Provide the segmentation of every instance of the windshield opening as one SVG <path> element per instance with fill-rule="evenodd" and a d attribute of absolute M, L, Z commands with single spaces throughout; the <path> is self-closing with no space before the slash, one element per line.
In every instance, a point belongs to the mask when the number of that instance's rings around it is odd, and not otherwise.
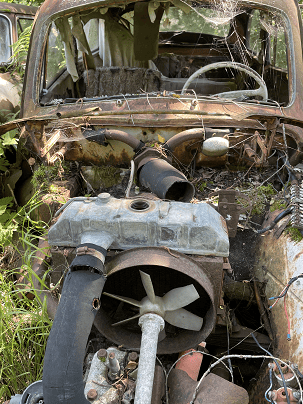
<path fill-rule="evenodd" d="M 281 105 L 287 105 L 290 99 L 288 79 L 287 31 L 284 17 L 277 12 L 255 8 L 238 7 L 238 3 L 230 0 L 218 5 L 200 4 L 187 4 L 179 0 L 169 2 L 144 2 L 132 3 L 122 8 L 98 8 L 68 17 L 61 17 L 53 22 L 49 30 L 40 95 L 41 105 L 64 102 L 73 102 L 80 98 L 90 101 L 106 97 L 152 93 L 171 92 L 184 95 L 189 94 L 199 97 L 208 97 L 241 101 L 253 101 L 270 102 Z"/>

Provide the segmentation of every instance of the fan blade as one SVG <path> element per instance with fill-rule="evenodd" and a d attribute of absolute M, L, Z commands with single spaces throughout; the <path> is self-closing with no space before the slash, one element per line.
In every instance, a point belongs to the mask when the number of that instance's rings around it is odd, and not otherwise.
<path fill-rule="evenodd" d="M 128 297 L 124 297 L 120 296 L 105 292 L 103 292 L 103 295 L 105 295 L 121 301 L 132 305 L 137 307 L 141 307 L 141 303 L 140 302 Z"/>
<path fill-rule="evenodd" d="M 155 303 L 155 295 L 153 286 L 150 275 L 149 275 L 145 273 L 140 270 L 140 274 L 143 285 L 147 295 L 149 299 L 152 303 Z"/>
<path fill-rule="evenodd" d="M 165 339 L 166 337 L 166 335 L 165 328 L 161 331 L 160 332 L 158 338 L 158 343 Z"/>
<path fill-rule="evenodd" d="M 203 322 L 203 318 L 200 317 L 182 308 L 179 308 L 181 309 L 171 311 L 167 311 L 165 314 L 164 319 L 165 320 L 169 323 L 180 328 L 181 328 L 194 331 L 198 331 L 201 329 Z"/>
<path fill-rule="evenodd" d="M 124 324 L 128 322 L 141 316 L 140 312 L 139 314 L 136 315 L 127 319 L 123 320 L 120 321 L 115 323 L 111 324 L 112 326 L 116 326 Z"/>
<path fill-rule="evenodd" d="M 180 308 L 184 307 L 198 299 L 200 297 L 195 287 L 192 284 L 190 285 L 173 289 L 164 295 L 162 298 L 163 304 L 164 302 L 165 311 L 169 311 L 176 310 Z"/>

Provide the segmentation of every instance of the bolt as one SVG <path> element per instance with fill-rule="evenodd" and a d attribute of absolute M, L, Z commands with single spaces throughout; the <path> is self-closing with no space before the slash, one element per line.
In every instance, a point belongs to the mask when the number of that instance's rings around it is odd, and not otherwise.
<path fill-rule="evenodd" d="M 274 397 L 275 396 L 274 392 L 270 391 L 269 391 L 267 395 L 268 395 L 268 399 L 269 397 L 270 399 Z"/>
<path fill-rule="evenodd" d="M 99 359 L 101 360 L 106 358 L 107 357 L 107 353 L 106 349 L 100 349 L 97 353 L 98 360 Z"/>
<path fill-rule="evenodd" d="M 117 106 L 121 106 L 123 103 L 124 102 L 120 99 L 119 98 L 116 102 Z"/>
<path fill-rule="evenodd" d="M 223 207 L 222 205 L 223 209 L 227 209 L 227 205 L 223 205 Z"/>
<path fill-rule="evenodd" d="M 294 398 L 299 401 L 299 400 L 301 396 L 300 391 L 298 391 L 294 390 L 293 393 Z"/>
<path fill-rule="evenodd" d="M 115 354 L 116 353 L 112 352 L 108 355 L 109 361 L 108 367 L 109 373 L 108 371 L 108 376 L 110 380 L 114 380 L 118 378 L 119 377 L 120 369 L 120 365 L 118 361 L 115 356 Z"/>
<path fill-rule="evenodd" d="M 111 359 L 114 359 L 115 357 L 115 353 L 113 352 L 112 351 L 109 355 L 110 360 Z"/>
<path fill-rule="evenodd" d="M 90 389 L 87 394 L 87 398 L 90 400 L 95 400 L 98 396 L 98 394 L 96 390 L 94 389 Z"/>
<path fill-rule="evenodd" d="M 131 352 L 130 354 L 129 352 L 128 359 L 130 361 L 135 362 L 137 361 L 139 356 L 138 355 L 136 352 Z"/>

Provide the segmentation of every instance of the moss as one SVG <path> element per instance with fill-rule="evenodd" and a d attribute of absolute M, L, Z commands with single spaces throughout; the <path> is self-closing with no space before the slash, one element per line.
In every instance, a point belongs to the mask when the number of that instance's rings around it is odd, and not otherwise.
<path fill-rule="evenodd" d="M 285 209 L 287 205 L 284 199 L 278 199 L 280 200 L 276 200 L 271 204 L 270 208 L 270 212 L 273 212 L 277 210 L 283 210 Z"/>
<path fill-rule="evenodd" d="M 120 183 L 121 183 L 121 170 L 111 166 L 100 166 L 102 167 L 94 166 L 89 166 L 85 167 L 82 167 L 82 171 L 85 178 L 90 184 L 94 189 L 109 188 Z"/>
<path fill-rule="evenodd" d="M 288 227 L 285 229 L 285 233 L 291 238 L 291 240 L 297 243 L 301 241 L 303 238 L 303 237 L 299 229 L 292 227 Z"/>
<path fill-rule="evenodd" d="M 48 190 L 51 192 L 58 192 L 53 189 L 51 191 L 52 185 L 49 185 L 51 182 L 62 179 L 62 168 L 64 172 L 63 176 L 69 173 L 69 168 L 65 162 L 57 162 L 52 166 L 40 165 L 34 172 L 31 182 L 35 189 L 41 189 Z"/>
<path fill-rule="evenodd" d="M 206 181 L 202 181 L 204 182 L 199 182 L 201 183 L 197 184 L 197 189 L 201 192 L 203 192 L 207 185 L 207 182 Z"/>
<path fill-rule="evenodd" d="M 264 213 L 265 209 L 271 198 L 271 197 L 277 193 L 270 183 L 269 185 L 261 186 L 247 190 L 237 189 L 242 192 L 248 196 L 252 204 L 251 215 L 261 215 Z M 248 201 L 240 199 L 239 203 L 246 208 L 249 206 Z"/>

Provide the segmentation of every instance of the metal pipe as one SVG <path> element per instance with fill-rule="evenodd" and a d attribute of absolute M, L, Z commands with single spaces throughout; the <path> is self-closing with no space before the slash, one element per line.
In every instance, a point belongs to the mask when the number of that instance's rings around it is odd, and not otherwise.
<path fill-rule="evenodd" d="M 171 138 L 164 144 L 164 148 L 172 152 L 174 151 L 176 147 L 177 147 L 184 142 L 187 141 L 194 139 L 199 139 L 204 140 L 205 138 L 205 130 L 202 128 L 193 128 L 178 133 Z"/>
<path fill-rule="evenodd" d="M 140 150 L 144 145 L 145 144 L 141 141 L 137 139 L 132 135 L 126 132 L 120 130 L 110 129 L 106 129 L 104 132 L 105 138 L 108 140 L 115 140 L 120 141 L 128 145 L 136 152 Z"/>
<path fill-rule="evenodd" d="M 134 404 L 151 404 L 153 384 L 155 369 L 155 363 L 157 350 L 158 338 L 159 334 L 164 328 L 165 323 L 162 317 L 153 313 L 147 313 L 140 317 L 139 321 L 142 331 L 139 365 L 138 366 L 138 373 L 135 394 Z"/>

